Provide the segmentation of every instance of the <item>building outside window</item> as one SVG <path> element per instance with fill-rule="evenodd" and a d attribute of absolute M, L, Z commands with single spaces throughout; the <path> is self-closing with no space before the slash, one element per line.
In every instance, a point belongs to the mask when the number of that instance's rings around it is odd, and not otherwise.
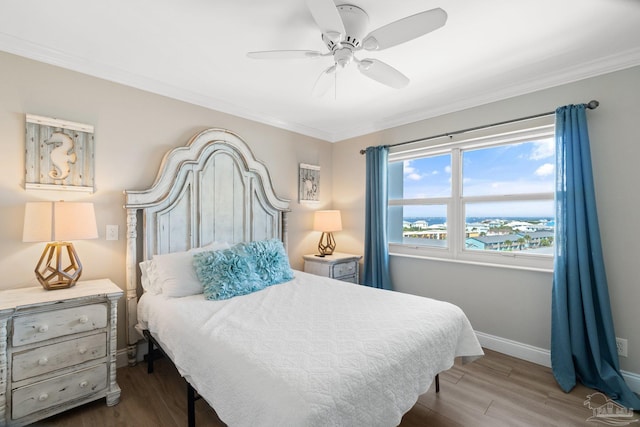
<path fill-rule="evenodd" d="M 484 129 L 446 138 L 393 147 L 389 157 L 389 233 L 390 253 L 465 262 L 480 263 L 550 271 L 553 267 L 555 219 L 554 200 L 555 176 L 555 145 L 553 115 L 540 118 Z"/>

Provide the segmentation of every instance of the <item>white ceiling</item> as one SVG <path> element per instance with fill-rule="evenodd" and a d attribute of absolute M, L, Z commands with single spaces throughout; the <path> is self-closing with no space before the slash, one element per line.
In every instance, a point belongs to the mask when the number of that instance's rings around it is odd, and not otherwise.
<path fill-rule="evenodd" d="M 336 91 L 317 99 L 310 95 L 318 75 L 333 62 L 331 58 L 271 61 L 246 58 L 248 50 L 303 49 L 326 51 L 319 32 L 304 0 L 113 0 L 100 2 L 83 0 L 0 0 L 0 50 L 23 56 L 330 141 L 339 140 L 640 64 L 640 0 L 411 0 L 395 1 L 373 0 L 336 0 L 336 4 L 351 3 L 368 12 L 371 30 L 409 15 L 440 6 L 449 14 L 446 26 L 415 40 L 378 52 L 357 53 L 358 58 L 373 57 L 392 65 L 412 79 L 408 87 L 396 91 L 361 75 L 353 64 L 338 73 Z"/>

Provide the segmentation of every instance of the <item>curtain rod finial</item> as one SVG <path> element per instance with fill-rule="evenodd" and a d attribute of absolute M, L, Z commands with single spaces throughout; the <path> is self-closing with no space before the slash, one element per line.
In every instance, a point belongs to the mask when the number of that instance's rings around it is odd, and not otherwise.
<path fill-rule="evenodd" d="M 599 105 L 599 101 L 595 100 L 591 100 L 587 105 L 587 108 L 592 109 L 596 109 Z"/>

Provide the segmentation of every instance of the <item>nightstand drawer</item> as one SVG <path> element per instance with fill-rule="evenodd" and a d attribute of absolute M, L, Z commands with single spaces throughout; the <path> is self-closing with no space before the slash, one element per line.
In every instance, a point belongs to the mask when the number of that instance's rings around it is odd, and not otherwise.
<path fill-rule="evenodd" d="M 344 276 L 355 275 L 357 263 L 352 261 L 353 262 L 340 263 L 333 266 L 333 273 L 332 277 L 338 279 Z"/>
<path fill-rule="evenodd" d="M 64 368 L 106 356 L 106 332 L 75 339 L 37 348 L 23 352 L 14 354 L 12 361 L 12 381 L 18 381 Z"/>
<path fill-rule="evenodd" d="M 347 276 L 343 276 L 337 279 L 344 282 L 355 283 L 353 284 L 358 284 L 357 276 L 354 274 L 355 275 Z"/>
<path fill-rule="evenodd" d="M 14 390 L 12 396 L 12 419 L 17 419 L 41 410 L 78 398 L 97 392 L 106 388 L 107 372 L 107 365 L 103 363 L 88 369 L 57 377 Z"/>
<path fill-rule="evenodd" d="M 12 344 L 14 347 L 41 341 L 61 336 L 83 332 L 106 327 L 107 321 L 107 306 L 103 304 L 93 304 L 89 305 L 43 312 L 29 315 L 30 316 L 17 316 L 13 322 L 13 333 Z"/>
<path fill-rule="evenodd" d="M 333 254 L 322 257 L 318 257 L 314 255 L 304 255 L 304 271 L 309 273 L 357 284 L 359 283 L 359 261 L 362 257 L 358 255 L 334 252 Z"/>

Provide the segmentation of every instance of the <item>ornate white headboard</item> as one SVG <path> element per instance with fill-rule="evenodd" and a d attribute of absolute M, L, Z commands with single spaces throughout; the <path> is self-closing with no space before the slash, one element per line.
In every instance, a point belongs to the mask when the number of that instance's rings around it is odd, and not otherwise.
<path fill-rule="evenodd" d="M 214 241 L 234 243 L 245 241 L 279 238 L 287 249 L 287 213 L 289 209 L 289 201 L 278 197 L 274 192 L 269 173 L 265 165 L 256 159 L 250 149 L 242 139 L 232 132 L 222 129 L 209 129 L 195 135 L 185 146 L 173 149 L 165 155 L 153 185 L 147 190 L 125 190 L 127 218 L 126 287 L 127 340 L 129 363 L 135 365 L 136 353 L 136 344 L 140 337 L 135 328 L 137 321 L 137 302 L 140 290 L 138 283 L 138 262 L 151 258 L 155 254 L 176 252 L 206 245 Z"/>

